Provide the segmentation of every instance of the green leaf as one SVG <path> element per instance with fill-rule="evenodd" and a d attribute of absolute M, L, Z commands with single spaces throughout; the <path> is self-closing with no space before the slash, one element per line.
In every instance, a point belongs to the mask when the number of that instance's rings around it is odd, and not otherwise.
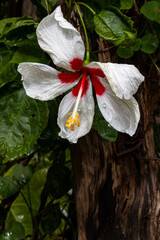
<path fill-rule="evenodd" d="M 18 64 L 22 62 L 38 62 L 46 64 L 48 64 L 50 60 L 46 57 L 45 53 L 42 51 L 38 44 L 34 44 L 30 43 L 31 44 L 27 43 L 29 44 L 23 45 L 23 46 L 18 48 L 16 52 L 15 52 L 13 57 L 11 61 L 11 63 L 16 63 Z"/>
<path fill-rule="evenodd" d="M 13 240 L 15 239 L 11 236 L 5 236 L 1 234 L 0 235 L 0 240 Z"/>
<path fill-rule="evenodd" d="M 10 197 L 19 191 L 19 184 L 15 181 L 12 180 L 11 177 L 8 176 L 4 177 L 0 176 L 0 196 L 1 196 L 5 199 Z"/>
<path fill-rule="evenodd" d="M 3 24 L 3 20 L 0 21 L 0 25 L 4 26 L 3 27 L 3 31 L 1 31 L 0 42 L 7 44 L 5 45 L 13 46 L 17 46 L 21 43 L 22 43 L 27 39 L 27 35 L 33 33 L 34 30 L 35 32 L 35 29 L 38 23 L 33 20 L 33 19 L 25 17 L 21 17 L 23 18 L 14 18 L 8 23 L 7 24 L 5 20 Z"/>
<path fill-rule="evenodd" d="M 106 140 L 111 142 L 115 142 L 117 140 L 118 132 L 112 127 L 108 124 L 108 123 L 103 117 L 100 111 L 99 110 L 98 106 L 96 106 L 95 111 L 94 121 L 92 127 L 94 129 L 98 132 L 100 136 Z"/>
<path fill-rule="evenodd" d="M 16 221 L 12 221 L 11 225 L 7 228 L 5 232 L 5 236 L 8 236 L 6 237 L 10 236 L 15 240 L 20 240 L 25 239 L 25 230 L 22 224 Z"/>
<path fill-rule="evenodd" d="M 155 22 L 160 23 L 160 2 L 158 1 L 150 1 L 146 3 L 141 7 L 140 12 L 148 19 L 152 21 L 157 21 Z"/>
<path fill-rule="evenodd" d="M 120 0 L 100 0 L 102 1 L 96 0 L 91 0 L 93 1 L 87 0 L 84 0 L 80 2 L 83 2 L 89 6 L 97 13 L 98 13 L 102 10 L 107 9 L 105 8 L 114 6 L 118 8 L 120 7 Z M 85 17 L 87 28 L 94 28 L 94 22 L 93 15 L 90 10 L 86 7 L 85 8 L 82 4 L 81 7 L 83 13 Z"/>
<path fill-rule="evenodd" d="M 13 55 L 12 52 L 13 51 L 7 50 L 3 49 L 5 50 L 0 51 L 0 72 L 2 72 L 2 68 L 4 68 L 8 62 L 9 62 Z"/>
<path fill-rule="evenodd" d="M 134 53 L 132 49 L 128 48 L 120 47 L 118 47 L 117 52 L 118 56 L 122 58 L 127 59 L 133 56 Z"/>
<path fill-rule="evenodd" d="M 47 178 L 46 187 L 54 199 L 57 199 L 61 197 L 65 194 L 71 189 L 72 185 L 72 178 L 71 171 L 66 167 L 61 164 L 55 162 L 49 169 L 48 171 Z"/>
<path fill-rule="evenodd" d="M 23 186 L 29 182 L 33 175 L 33 167 L 31 165 L 25 166 L 20 165 L 22 164 L 17 164 L 13 169 L 13 175 L 16 180 L 19 184 L 21 186 Z"/>
<path fill-rule="evenodd" d="M 60 207 L 58 203 L 51 205 L 51 207 L 47 209 L 47 211 L 42 215 L 41 226 L 45 234 L 46 233 L 51 234 L 57 229 L 61 222 L 61 214 L 62 216 L 60 209 Z"/>
<path fill-rule="evenodd" d="M 133 0 L 120 0 L 120 9 L 124 9 L 123 10 L 127 9 L 131 9 L 133 5 Z"/>
<path fill-rule="evenodd" d="M 7 24 L 10 25 L 17 19 L 15 18 L 6 18 L 1 20 L 0 21 L 0 37 L 1 37 L 4 30 Z"/>
<path fill-rule="evenodd" d="M 45 127 L 47 123 L 48 119 L 48 111 L 47 104 L 43 102 L 32 99 L 26 96 L 25 92 L 22 88 L 22 90 L 16 92 L 5 97 L 1 98 L 0 105 L 0 126 L 1 124 L 0 133 L 0 154 L 6 154 L 6 160 L 13 159 L 20 156 L 28 153 L 33 150 L 35 144 L 42 131 Z"/>
<path fill-rule="evenodd" d="M 101 11 L 98 15 L 94 15 L 95 30 L 98 34 L 106 40 L 110 41 L 117 46 L 119 45 L 124 46 L 130 46 L 134 44 L 136 36 L 136 31 L 133 27 L 133 21 L 128 17 L 124 15 L 116 8 L 113 8 L 113 7 L 108 10 Z"/>
<path fill-rule="evenodd" d="M 159 43 L 159 42 L 158 38 L 156 34 L 146 34 L 145 36 L 141 38 L 141 51 L 142 51 L 149 54 L 154 53 L 158 47 Z"/>
<path fill-rule="evenodd" d="M 22 82 L 20 81 L 16 81 L 17 79 L 16 77 L 15 81 L 13 81 L 9 82 L 2 87 L 0 89 L 0 99 L 11 94 L 12 93 L 21 89 L 22 87 Z"/>
<path fill-rule="evenodd" d="M 14 30 L 14 31 L 18 29 L 19 28 L 25 27 L 32 26 L 36 27 L 38 24 L 36 21 L 31 18 L 26 17 L 23 17 L 19 18 L 10 18 L 4 19 L 0 21 L 0 26 L 2 26 L 2 29 L 0 31 L 1 35 L 5 35 L 8 34 Z"/>
<path fill-rule="evenodd" d="M 8 82 L 14 81 L 18 74 L 17 69 L 17 64 L 13 63 L 10 62 L 10 59 L 11 61 L 13 55 L 11 51 L 9 50 L 5 50 L 0 52 L 0 87 L 1 87 L 7 83 Z"/>
<path fill-rule="evenodd" d="M 130 48 L 134 51 L 138 51 L 140 49 L 141 43 L 141 39 L 140 38 L 136 38 L 135 45 L 134 45 L 131 47 Z"/>
<path fill-rule="evenodd" d="M 28 203 L 31 202 L 31 208 L 34 216 L 37 212 L 40 206 L 40 198 L 41 192 L 44 186 L 46 179 L 48 167 L 47 163 L 41 163 L 43 164 L 38 164 L 39 169 L 36 169 L 36 170 L 32 178 L 28 184 L 29 185 L 25 185 L 22 191 L 23 194 Z M 32 233 L 32 222 L 31 213 L 28 208 L 21 194 L 19 194 L 19 195 L 12 205 L 9 213 L 7 217 L 7 226 L 12 220 L 13 219 L 19 222 L 24 226 L 26 234 L 27 235 Z M 30 197 L 30 201 L 29 198 L 28 192 L 31 192 Z M 29 187 L 29 191 L 28 191 L 28 187 Z"/>

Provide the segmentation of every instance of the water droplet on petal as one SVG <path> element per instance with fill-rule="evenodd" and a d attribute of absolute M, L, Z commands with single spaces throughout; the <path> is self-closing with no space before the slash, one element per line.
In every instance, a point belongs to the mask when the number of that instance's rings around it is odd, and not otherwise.
<path fill-rule="evenodd" d="M 104 103 L 102 104 L 103 108 L 106 108 L 106 103 Z"/>
<path fill-rule="evenodd" d="M 79 112 L 82 110 L 79 108 L 78 111 Z"/>

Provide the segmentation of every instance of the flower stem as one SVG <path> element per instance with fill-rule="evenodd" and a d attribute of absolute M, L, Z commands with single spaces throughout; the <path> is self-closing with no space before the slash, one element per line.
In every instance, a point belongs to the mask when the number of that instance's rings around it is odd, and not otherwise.
<path fill-rule="evenodd" d="M 83 19 L 79 8 L 76 2 L 74 2 L 80 17 L 84 31 L 85 36 L 86 40 L 86 61 L 85 59 L 86 64 L 89 63 L 90 57 L 90 55 L 89 42 L 88 37 L 86 27 Z"/>
<path fill-rule="evenodd" d="M 84 5 L 86 7 L 95 15 L 96 13 L 92 8 L 85 3 L 81 2 L 78 2 L 79 5 Z"/>
<path fill-rule="evenodd" d="M 47 0 L 45 0 L 46 8 L 48 14 L 49 16 L 49 8 Z"/>
<path fill-rule="evenodd" d="M 69 5 L 68 3 L 69 6 L 69 10 L 71 7 L 71 2 L 72 4 L 71 0 L 69 0 Z"/>
<path fill-rule="evenodd" d="M 69 8 L 69 4 L 67 0 L 65 0 L 65 5 L 66 3 L 67 8 Z"/>
<path fill-rule="evenodd" d="M 149 56 L 151 59 L 153 63 L 159 74 L 160 74 L 160 69 L 155 62 L 155 61 L 151 56 L 150 54 Z"/>

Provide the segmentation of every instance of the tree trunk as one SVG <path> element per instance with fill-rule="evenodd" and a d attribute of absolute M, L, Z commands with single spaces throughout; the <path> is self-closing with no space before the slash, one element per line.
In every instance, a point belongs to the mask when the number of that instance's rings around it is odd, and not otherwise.
<path fill-rule="evenodd" d="M 156 157 L 154 149 L 153 130 L 153 111 L 156 106 L 159 94 L 157 89 L 159 78 L 156 76 L 151 78 L 151 72 L 157 72 L 149 64 L 144 67 L 141 59 L 137 58 L 136 65 L 143 74 L 148 77 L 139 89 L 136 97 L 139 103 L 141 110 L 141 120 L 136 133 L 132 138 L 125 134 L 120 134 L 116 143 L 110 143 L 101 138 L 96 131 L 92 130 L 89 134 L 79 140 L 77 144 L 72 146 L 72 156 L 75 185 L 75 193 L 78 229 L 78 240 L 141 240 L 145 239 L 152 240 L 156 240 L 160 239 L 160 206 L 159 175 L 159 164 L 160 160 Z M 110 54 L 107 50 L 99 54 L 99 60 L 104 62 L 109 61 L 114 61 L 116 54 Z M 100 50 L 105 49 L 105 42 L 99 40 Z"/>

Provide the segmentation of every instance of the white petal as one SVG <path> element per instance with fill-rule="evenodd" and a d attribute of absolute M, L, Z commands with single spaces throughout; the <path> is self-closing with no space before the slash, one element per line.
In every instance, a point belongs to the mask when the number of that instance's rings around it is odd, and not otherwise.
<path fill-rule="evenodd" d="M 121 99 L 117 97 L 111 89 L 109 85 L 105 80 L 101 80 L 102 84 L 105 86 L 106 90 L 104 94 L 100 96 L 98 95 L 96 96 L 97 98 L 99 108 L 102 114 L 106 120 L 112 127 L 121 132 L 126 133 L 127 133 L 132 136 L 135 132 L 137 128 L 140 117 L 139 109 L 138 104 L 134 97 L 132 97 L 129 99 Z"/>
<path fill-rule="evenodd" d="M 76 85 L 77 81 L 76 81 L 72 83 L 62 83 L 60 79 L 58 77 L 59 72 L 53 68 L 49 66 L 42 64 L 25 62 L 27 63 L 23 63 L 19 64 L 18 69 L 19 72 L 22 76 L 23 85 L 25 90 L 26 90 L 26 94 L 32 98 L 41 100 L 45 101 L 46 100 L 51 100 L 70 89 L 71 88 Z"/>
<path fill-rule="evenodd" d="M 112 89 L 119 98 L 123 98 L 128 99 L 134 94 L 135 94 L 140 84 L 144 81 L 144 77 L 134 65 L 124 64 L 108 63 L 104 63 L 94 62 L 90 64 L 89 63 L 88 67 L 100 67 L 106 76 L 109 83 Z"/>
<path fill-rule="evenodd" d="M 72 143 L 76 143 L 80 137 L 81 137 L 87 134 L 90 130 L 92 126 L 93 119 L 94 113 L 94 100 L 92 94 L 92 87 L 90 81 L 89 83 L 89 87 L 85 95 L 81 98 L 80 103 L 78 110 L 80 111 L 78 111 L 80 118 L 80 127 L 76 127 L 75 131 L 71 131 L 68 127 L 65 126 L 66 121 L 68 117 L 67 113 L 72 113 L 76 102 L 77 98 L 73 96 L 71 92 L 66 95 L 62 100 L 59 107 L 58 118 L 58 124 L 61 130 L 59 134 L 62 138 L 66 138 L 67 139 Z"/>
<path fill-rule="evenodd" d="M 52 59 L 54 63 L 54 64 L 67 70 L 73 71 L 72 70 L 69 63 L 71 61 L 75 58 L 79 58 L 83 61 L 85 50 L 84 44 L 83 42 L 79 32 L 65 19 L 63 17 L 60 6 L 59 5 L 54 12 L 43 19 L 42 20 L 38 26 L 37 29 L 36 33 L 37 33 L 38 42 L 41 48 L 49 54 Z"/>

